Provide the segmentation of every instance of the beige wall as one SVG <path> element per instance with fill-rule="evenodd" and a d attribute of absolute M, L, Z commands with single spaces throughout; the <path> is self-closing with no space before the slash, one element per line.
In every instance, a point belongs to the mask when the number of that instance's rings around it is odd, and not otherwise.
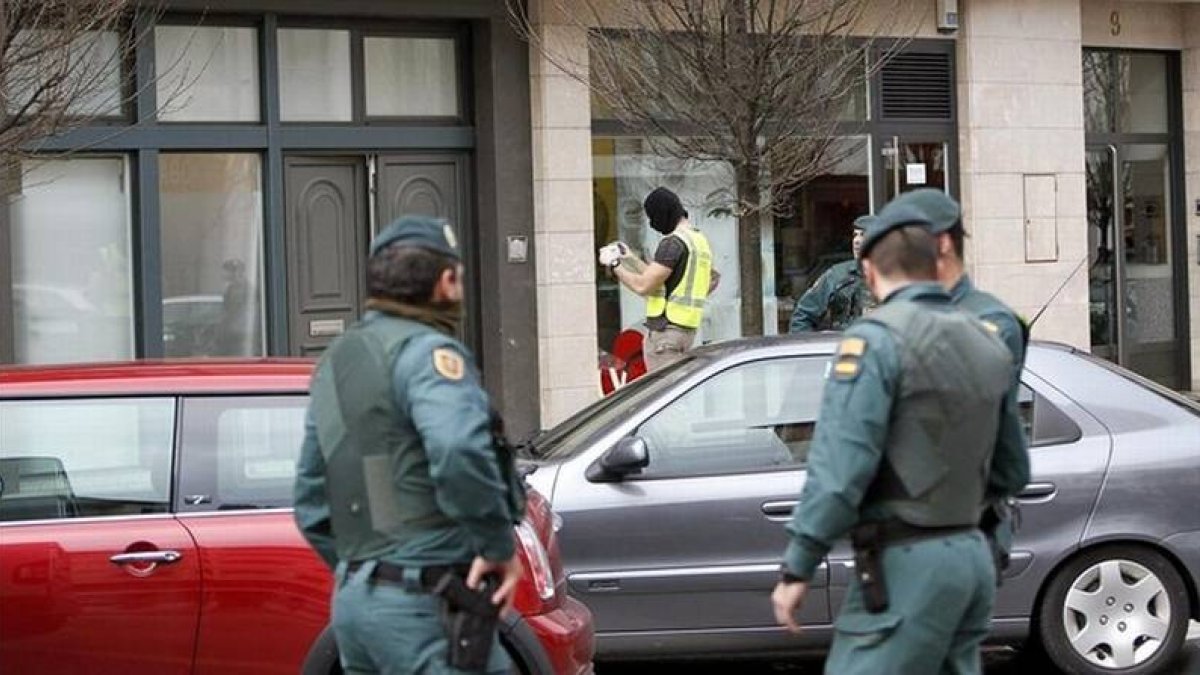
<path fill-rule="evenodd" d="M 588 89 L 561 68 L 587 68 L 587 43 L 583 29 L 548 21 L 539 26 L 539 38 L 551 55 L 535 46 L 530 48 L 534 175 L 535 246 L 537 255 L 539 361 L 541 390 L 541 420 L 543 429 L 555 424 L 599 396 L 595 269 L 592 216 L 590 103 Z M 534 0 L 534 18 L 540 22 L 540 2 Z"/>
<path fill-rule="evenodd" d="M 1079 0 L 968 0 L 963 7 L 957 57 L 959 106 L 961 191 L 965 225 L 970 235 L 967 252 L 969 268 L 979 286 L 1001 297 L 1023 315 L 1032 318 L 1066 279 L 1071 279 L 1034 327 L 1034 336 L 1088 348 L 1087 269 L 1072 274 L 1086 254 L 1086 221 Z M 1038 193 L 1033 187 L 1050 185 L 1052 189 Z"/>
<path fill-rule="evenodd" d="M 1192 391 L 1200 391 L 1200 249 L 1200 213 L 1197 213 L 1200 202 L 1200 4 L 1184 8 L 1180 24 L 1186 40 L 1182 58 L 1182 68 L 1185 146 L 1185 172 L 1186 194 L 1188 264 L 1189 276 Z"/>
<path fill-rule="evenodd" d="M 1028 318 L 1037 313 L 1058 286 L 1072 277 L 1035 327 L 1034 336 L 1089 348 L 1087 269 L 1074 272 L 1087 252 L 1081 57 L 1083 45 L 1128 48 L 1183 49 L 1192 362 L 1194 389 L 1200 389 L 1200 265 L 1196 265 L 1200 218 L 1193 213 L 1200 196 L 1200 3 L 1111 2 L 1104 0 L 964 0 L 957 39 L 961 190 L 967 228 L 969 269 L 981 287 L 996 293 Z M 551 426 L 598 396 L 596 318 L 591 182 L 590 105 L 587 88 L 559 67 L 586 72 L 587 52 L 583 29 L 550 10 L 539 27 L 541 42 L 558 56 L 548 60 L 538 47 L 531 48 L 533 136 L 542 423 Z M 933 0 L 904 0 L 905 13 L 933 9 Z M 932 35 L 931 12 L 916 19 L 918 35 Z M 1039 201 L 1031 185 L 1055 188 Z M 563 0 L 533 0 L 535 18 L 542 2 L 552 7 Z M 1113 35 L 1113 11 L 1121 30 Z"/>
<path fill-rule="evenodd" d="M 1082 0 L 1081 6 L 1082 28 L 1082 41 L 1084 45 L 1092 47 L 1163 49 L 1179 49 L 1183 45 L 1184 33 L 1181 21 L 1183 5 L 1171 3 L 1121 2 L 1109 0 Z"/>

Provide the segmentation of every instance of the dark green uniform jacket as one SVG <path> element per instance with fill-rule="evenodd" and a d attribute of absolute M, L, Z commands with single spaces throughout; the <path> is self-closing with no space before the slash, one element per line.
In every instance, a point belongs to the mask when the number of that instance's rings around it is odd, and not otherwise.
<path fill-rule="evenodd" d="M 952 302 L 962 310 L 978 318 L 989 326 L 994 326 L 998 335 L 1008 348 L 1013 358 L 1014 368 L 1010 395 L 1012 410 L 1018 410 L 1018 397 L 1020 382 L 1020 375 L 1024 365 L 1028 334 L 1025 324 L 1015 313 L 996 297 L 975 287 L 969 277 L 964 274 L 950 291 Z M 1029 474 L 1028 462 L 1023 466 L 1004 464 L 994 467 L 994 472 L 1010 472 Z M 1027 437 L 1023 431 L 1007 441 L 1027 449 Z M 988 491 L 995 496 L 1002 496 L 998 485 Z M 1007 480 L 1001 479 L 1002 484 L 1014 479 L 1010 476 Z M 1022 453 L 1021 457 L 1027 458 L 1027 453 Z"/>
<path fill-rule="evenodd" d="M 323 356 L 312 383 L 312 394 L 295 485 L 295 520 L 304 536 L 331 568 L 340 560 L 378 559 L 406 567 L 468 563 L 478 554 L 492 561 L 508 560 L 514 553 L 513 523 L 520 519 L 523 502 L 512 496 L 512 476 L 502 469 L 493 446 L 489 401 L 465 347 L 452 337 L 417 322 L 373 311 L 336 341 Z"/>
<path fill-rule="evenodd" d="M 803 579 L 810 578 L 833 543 L 860 522 L 901 519 L 916 525 L 974 524 L 982 510 L 984 485 L 1000 495 L 1015 495 L 1028 482 L 1028 458 L 1023 445 L 1013 441 L 1020 437 L 1020 423 L 1007 395 L 1011 359 L 998 339 L 978 322 L 961 320 L 948 295 L 936 284 L 919 282 L 896 291 L 876 311 L 849 327 L 831 366 L 808 465 L 807 482 L 788 528 L 791 538 L 784 560 L 790 572 Z M 946 402 L 971 410 L 969 415 L 947 417 Z M 971 495 L 972 502 L 965 510 L 958 492 Z M 975 462 L 974 467 L 956 452 L 960 449 Z M 915 303 L 911 308 L 888 307 L 900 303 Z M 960 481 L 960 485 L 947 488 L 946 481 Z M 918 320 L 905 325 L 905 316 Z"/>
<path fill-rule="evenodd" d="M 856 260 L 848 260 L 830 267 L 803 295 L 796 303 L 789 325 L 789 333 L 808 332 L 824 330 L 843 330 L 873 305 L 873 301 Z"/>

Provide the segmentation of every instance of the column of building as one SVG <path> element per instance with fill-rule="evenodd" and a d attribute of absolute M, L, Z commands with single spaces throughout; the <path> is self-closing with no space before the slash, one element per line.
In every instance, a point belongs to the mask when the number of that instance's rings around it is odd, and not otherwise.
<path fill-rule="evenodd" d="M 1031 318 L 1049 301 L 1054 290 L 1066 284 L 1033 329 L 1035 337 L 1063 341 L 1086 349 L 1089 344 L 1086 264 L 1079 266 L 1087 252 L 1080 24 L 1080 0 L 976 0 L 965 4 L 958 41 L 958 74 L 961 189 L 965 226 L 969 234 L 967 245 L 968 268 L 977 285 L 1000 296 L 1024 316 Z"/>
<path fill-rule="evenodd" d="M 590 100 L 588 88 L 575 76 L 587 73 L 587 32 L 565 20 L 555 20 L 554 0 L 530 2 L 537 33 L 530 47 L 534 170 L 535 247 L 537 251 L 538 313 L 542 427 L 556 423 L 598 397 L 595 261 L 593 234 Z"/>
<path fill-rule="evenodd" d="M 1185 156 L 1185 178 L 1186 192 L 1185 209 L 1187 213 L 1190 326 L 1192 375 L 1191 385 L 1192 391 L 1200 391 L 1200 6 L 1193 5 L 1184 8 L 1183 33 L 1185 41 L 1182 59 L 1183 105 Z"/>

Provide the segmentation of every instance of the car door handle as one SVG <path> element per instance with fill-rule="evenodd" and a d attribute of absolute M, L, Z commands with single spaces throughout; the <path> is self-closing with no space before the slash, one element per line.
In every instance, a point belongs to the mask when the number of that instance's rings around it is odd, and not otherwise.
<path fill-rule="evenodd" d="M 764 502 L 761 507 L 762 512 L 769 520 L 777 522 L 785 522 L 789 520 L 795 507 L 799 502 L 796 500 L 781 500 L 777 501 Z"/>
<path fill-rule="evenodd" d="M 163 550 L 159 551 L 147 551 L 117 554 L 110 557 L 110 561 L 115 564 L 121 565 L 136 564 L 153 564 L 162 563 L 166 564 L 178 562 L 182 558 L 182 554 L 177 551 L 171 550 Z"/>
<path fill-rule="evenodd" d="M 1029 484 L 1018 494 L 1017 498 L 1024 502 L 1041 502 L 1050 501 L 1055 495 L 1057 491 L 1055 484 L 1046 482 L 1044 483 L 1033 483 Z"/>

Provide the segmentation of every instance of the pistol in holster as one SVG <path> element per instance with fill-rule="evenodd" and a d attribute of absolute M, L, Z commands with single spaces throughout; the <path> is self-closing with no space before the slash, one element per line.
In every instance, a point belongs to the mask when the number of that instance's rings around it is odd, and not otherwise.
<path fill-rule="evenodd" d="M 985 508 L 979 522 L 979 528 L 984 533 L 991 551 L 996 574 L 996 584 L 1001 586 L 1003 573 L 1010 563 L 1010 553 L 1015 532 L 1019 526 L 1020 514 L 1017 504 L 1012 500 L 992 500 Z"/>
<path fill-rule="evenodd" d="M 441 620 L 447 636 L 448 646 L 447 663 L 451 667 L 467 671 L 481 672 L 486 670 L 499 619 L 500 607 L 492 603 L 491 597 L 498 585 L 498 581 L 494 575 L 486 576 L 479 590 L 470 589 L 459 574 L 449 571 L 436 584 L 433 591 L 441 600 Z"/>
<path fill-rule="evenodd" d="M 859 582 L 866 610 L 871 613 L 879 613 L 887 610 L 889 606 L 887 586 L 883 563 L 884 544 L 881 525 L 877 523 L 867 523 L 855 527 L 851 534 L 851 538 L 855 557 L 855 574 Z"/>

